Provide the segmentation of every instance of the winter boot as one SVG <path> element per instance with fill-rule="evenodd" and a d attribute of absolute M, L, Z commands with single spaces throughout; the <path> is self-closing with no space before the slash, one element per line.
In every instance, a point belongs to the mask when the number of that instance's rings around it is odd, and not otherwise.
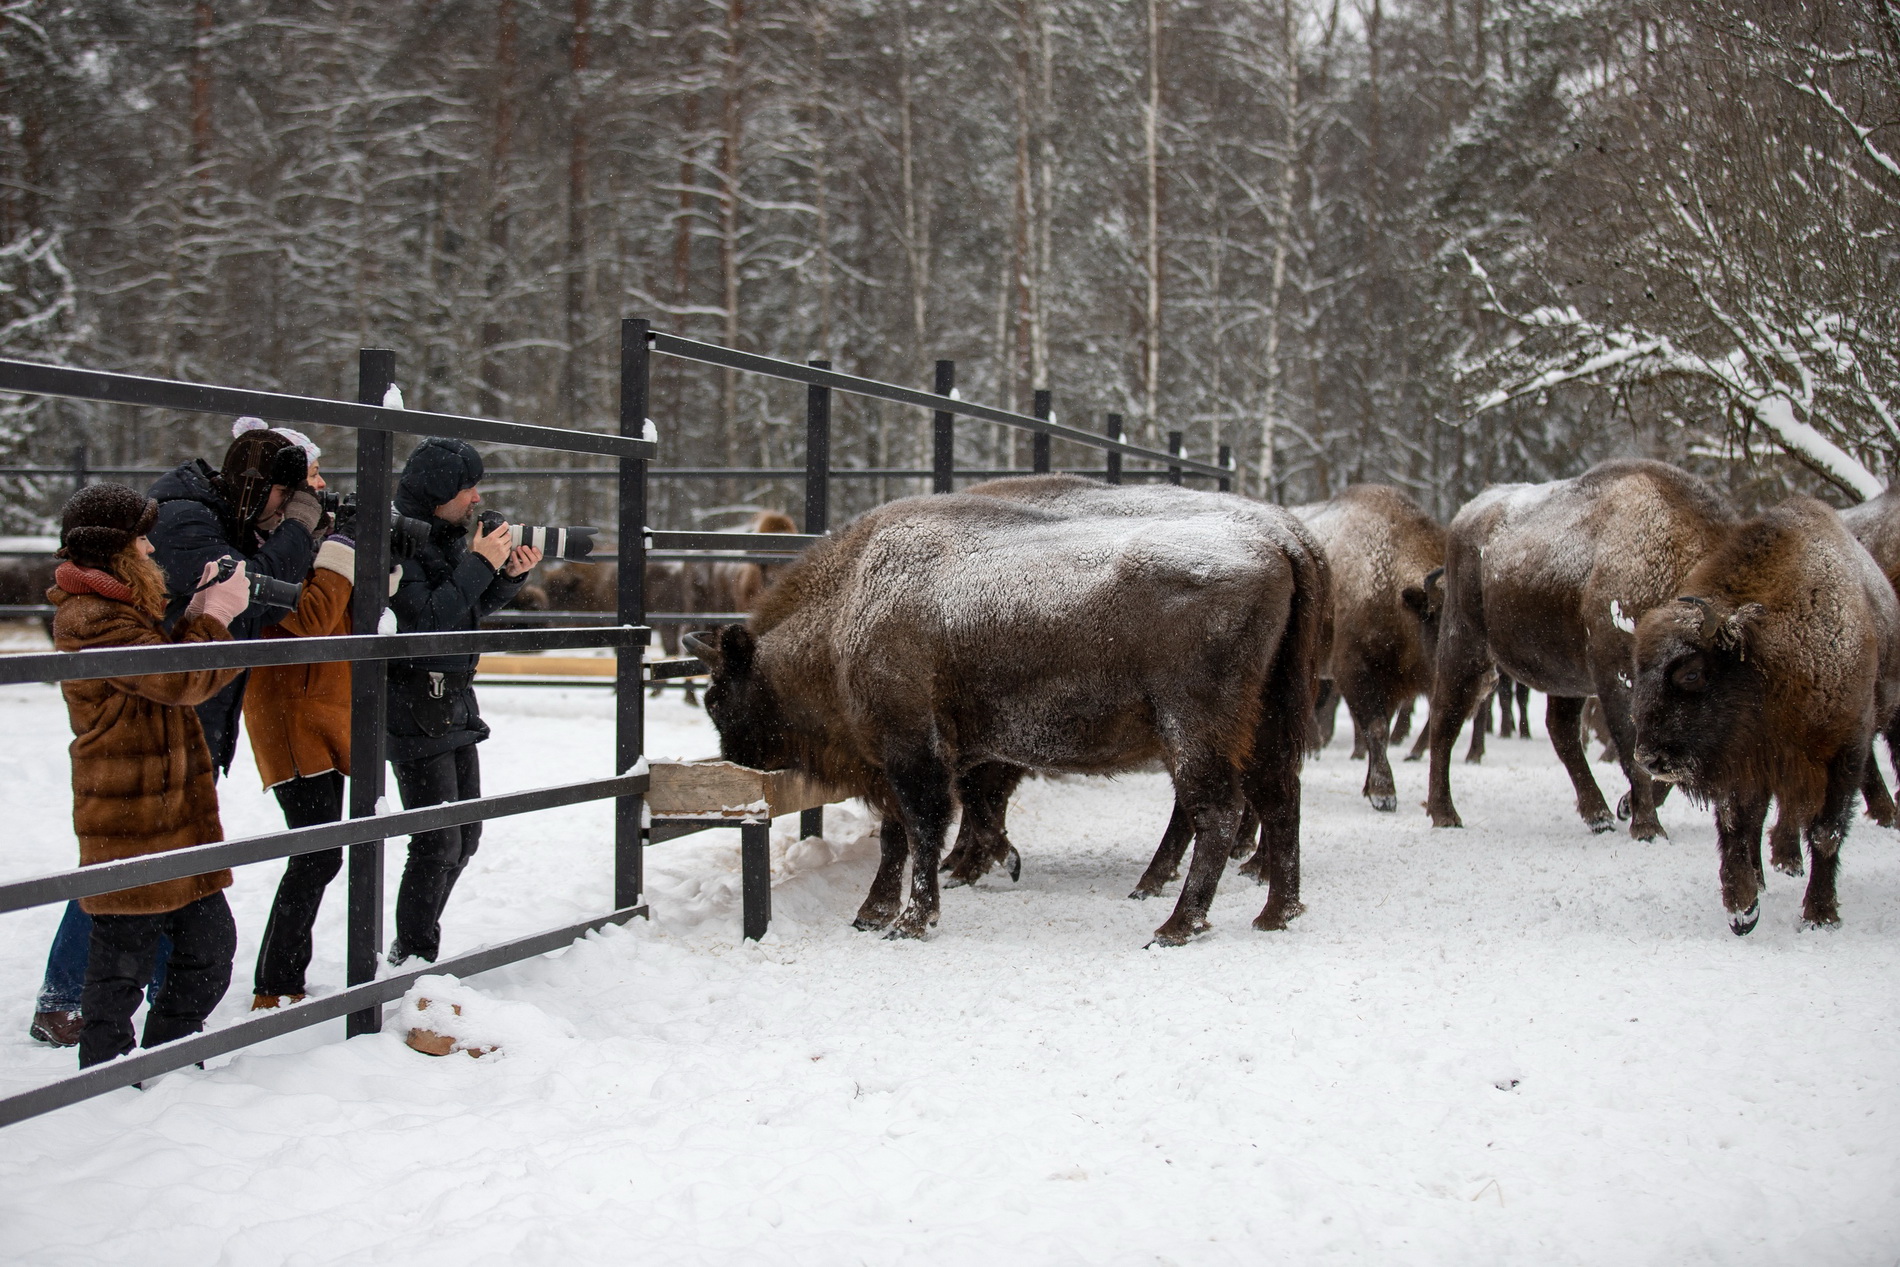
<path fill-rule="evenodd" d="M 78 1011 L 45 1011 L 36 1013 L 29 1028 L 29 1036 L 36 1041 L 55 1047 L 72 1047 L 78 1045 L 83 1022 L 82 1014 Z"/>
<path fill-rule="evenodd" d="M 306 997 L 305 993 L 282 994 L 254 994 L 252 1010 L 269 1010 L 284 1006 L 302 1002 Z"/>

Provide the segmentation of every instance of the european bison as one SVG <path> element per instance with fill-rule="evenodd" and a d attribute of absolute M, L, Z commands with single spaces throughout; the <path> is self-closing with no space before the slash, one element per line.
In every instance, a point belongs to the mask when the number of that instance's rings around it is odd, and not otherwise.
<path fill-rule="evenodd" d="M 1324 561 L 1297 522 L 1283 511 L 1216 494 L 1227 513 L 1172 520 L 962 493 L 906 499 L 877 508 L 803 554 L 766 593 L 748 625 L 688 636 L 687 646 L 713 668 L 707 704 L 727 759 L 761 768 L 796 768 L 870 802 L 884 817 L 880 866 L 855 923 L 920 938 L 939 918 L 938 864 L 959 778 L 986 764 L 1043 772 L 1112 773 L 1163 763 L 1194 826 L 1195 853 L 1175 911 L 1155 932 L 1158 943 L 1179 944 L 1207 928 L 1207 910 L 1240 825 L 1243 800 L 1271 807 L 1293 830 L 1270 832 L 1269 898 L 1254 926 L 1281 927 L 1298 911 L 1298 770 L 1316 666 L 1319 626 L 1329 601 Z M 1100 488 L 1100 504 L 1130 503 L 1145 490 Z M 899 912 L 905 861 L 911 864 L 909 903 Z"/>
<path fill-rule="evenodd" d="M 1811 871 L 1802 916 L 1814 926 L 1839 923 L 1835 875 L 1874 734 L 1887 725 L 1900 701 L 1900 605 L 1886 576 L 1828 506 L 1811 498 L 1796 498 L 1740 526 L 1687 576 L 1677 597 L 1642 616 L 1636 634 L 1635 757 L 1655 778 L 1679 784 L 1698 801 L 1715 803 L 1724 907 L 1738 936 L 1753 930 L 1760 916 L 1761 830 L 1770 797 L 1778 799 L 1784 820 L 1806 825 Z"/>
<path fill-rule="evenodd" d="M 1582 704 L 1592 693 L 1600 697 L 1630 787 L 1631 835 L 1645 841 L 1665 834 L 1656 815 L 1656 794 L 1646 770 L 1635 762 L 1630 707 L 1632 638 L 1641 614 L 1674 599 L 1691 568 L 1724 540 L 1735 519 L 1718 495 L 1697 477 L 1660 462 L 1624 459 L 1603 462 L 1577 478 L 1543 484 L 1493 486 L 1461 509 L 1449 529 L 1439 643 L 1430 722 L 1431 768 L 1427 807 L 1435 827 L 1461 826 L 1448 781 L 1450 749 L 1493 667 L 1548 695 L 1547 730 L 1577 792 L 1577 809 L 1593 831 L 1609 831 L 1615 823 L 1589 768 L 1578 731 Z"/>
<path fill-rule="evenodd" d="M 1379 811 L 1395 811 L 1398 797 L 1387 752 L 1394 713 L 1417 696 L 1431 691 L 1436 630 L 1430 622 L 1422 579 L 1443 564 L 1445 531 L 1402 492 L 1386 485 L 1351 485 L 1328 502 L 1293 508 L 1324 549 L 1332 580 L 1333 614 L 1321 672 L 1347 704 L 1355 729 L 1355 755 L 1362 749 L 1369 763 L 1363 793 Z"/>

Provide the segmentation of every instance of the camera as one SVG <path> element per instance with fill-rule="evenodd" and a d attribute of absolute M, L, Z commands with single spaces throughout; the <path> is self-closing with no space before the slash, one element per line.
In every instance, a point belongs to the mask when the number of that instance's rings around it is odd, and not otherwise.
<path fill-rule="evenodd" d="M 592 527 L 556 527 L 516 524 L 514 528 L 514 545 L 540 549 L 548 558 L 559 558 L 571 561 L 590 561 L 596 529 Z M 478 521 L 485 533 L 491 533 L 508 520 L 499 511 L 482 511 Z"/>
<path fill-rule="evenodd" d="M 391 509 L 389 542 L 391 554 L 398 558 L 410 557 L 427 543 L 433 529 L 433 522 L 403 515 Z M 315 493 L 320 506 L 333 520 L 332 532 L 353 538 L 356 532 L 357 502 L 355 493 L 344 495 L 325 488 Z"/>
<path fill-rule="evenodd" d="M 251 603 L 258 607 L 294 610 L 301 598 L 302 585 L 247 571 Z M 239 560 L 229 554 L 218 560 L 218 567 L 214 576 L 195 589 L 200 590 L 227 580 L 235 573 Z"/>

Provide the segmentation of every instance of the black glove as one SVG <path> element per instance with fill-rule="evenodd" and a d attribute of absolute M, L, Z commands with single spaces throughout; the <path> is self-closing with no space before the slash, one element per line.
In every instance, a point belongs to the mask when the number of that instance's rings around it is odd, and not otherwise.
<path fill-rule="evenodd" d="M 357 514 L 357 505 L 353 496 L 342 501 L 334 513 L 334 521 L 330 530 L 333 534 L 354 540 Z"/>

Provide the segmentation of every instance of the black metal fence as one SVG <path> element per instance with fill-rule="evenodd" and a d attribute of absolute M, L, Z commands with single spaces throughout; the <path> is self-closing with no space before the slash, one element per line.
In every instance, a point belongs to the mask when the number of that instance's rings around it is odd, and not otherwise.
<path fill-rule="evenodd" d="M 606 434 L 382 406 L 396 375 L 393 352 L 366 349 L 360 356 L 358 401 L 352 403 L 0 359 L 0 391 L 341 427 L 355 432 L 358 574 L 387 574 L 393 435 L 432 435 L 614 459 L 612 470 L 493 468 L 493 478 L 612 478 L 617 481 L 617 610 L 613 613 L 514 613 L 520 623 L 545 626 L 433 634 L 378 634 L 387 596 L 379 585 L 355 587 L 350 636 L 44 653 L 0 657 L 0 684 L 66 681 L 182 670 L 348 661 L 353 665 L 349 818 L 342 822 L 260 835 L 0 884 L 0 914 L 218 869 L 348 846 L 346 988 L 111 1062 L 0 1100 L 1 1126 L 312 1024 L 345 1017 L 349 1036 L 380 1029 L 381 1007 L 426 974 L 470 975 L 558 948 L 593 930 L 643 914 L 643 844 L 732 822 L 669 820 L 657 835 L 643 827 L 645 682 L 705 672 L 697 661 L 680 659 L 642 667 L 649 632 L 643 581 L 647 559 L 733 559 L 784 562 L 830 530 L 830 481 L 848 477 L 929 477 L 934 491 L 949 492 L 958 479 L 1049 472 L 1053 438 L 1102 451 L 1105 465 L 1081 471 L 1117 484 L 1128 478 L 1207 479 L 1226 491 L 1234 473 L 1227 449 L 1212 464 L 1185 456 L 1180 432 L 1171 432 L 1168 453 L 1127 443 L 1115 414 L 1099 435 L 1053 421 L 1050 394 L 1039 390 L 1030 416 L 955 398 L 953 362 L 940 361 L 931 393 L 838 372 L 821 360 L 801 365 L 653 331 L 646 319 L 623 321 L 618 434 Z M 610 647 L 616 652 L 615 776 L 399 812 L 382 812 L 387 661 L 415 656 Z M 593 918 L 378 979 L 383 926 L 383 841 L 394 836 L 603 799 L 615 800 L 612 908 Z M 657 444 L 644 438 L 654 353 L 807 385 L 806 463 L 802 470 L 650 469 Z M 737 474 L 797 479 L 804 485 L 803 534 L 756 534 L 652 530 L 648 525 L 648 479 L 729 477 Z M 835 469 L 830 463 L 833 391 L 921 408 L 932 413 L 933 465 L 927 470 Z M 959 417 L 1026 430 L 1034 436 L 1030 471 L 956 468 L 954 431 Z M 760 936 L 770 915 L 770 888 L 765 823 L 742 827 L 746 936 Z M 137 476 L 138 468 L 90 468 L 81 449 L 72 468 L 0 468 L 4 474 L 70 475 L 76 487 L 96 476 Z M 822 810 L 806 810 L 800 820 L 805 834 L 822 833 Z M 654 617 L 707 620 L 739 613 L 653 613 Z"/>

